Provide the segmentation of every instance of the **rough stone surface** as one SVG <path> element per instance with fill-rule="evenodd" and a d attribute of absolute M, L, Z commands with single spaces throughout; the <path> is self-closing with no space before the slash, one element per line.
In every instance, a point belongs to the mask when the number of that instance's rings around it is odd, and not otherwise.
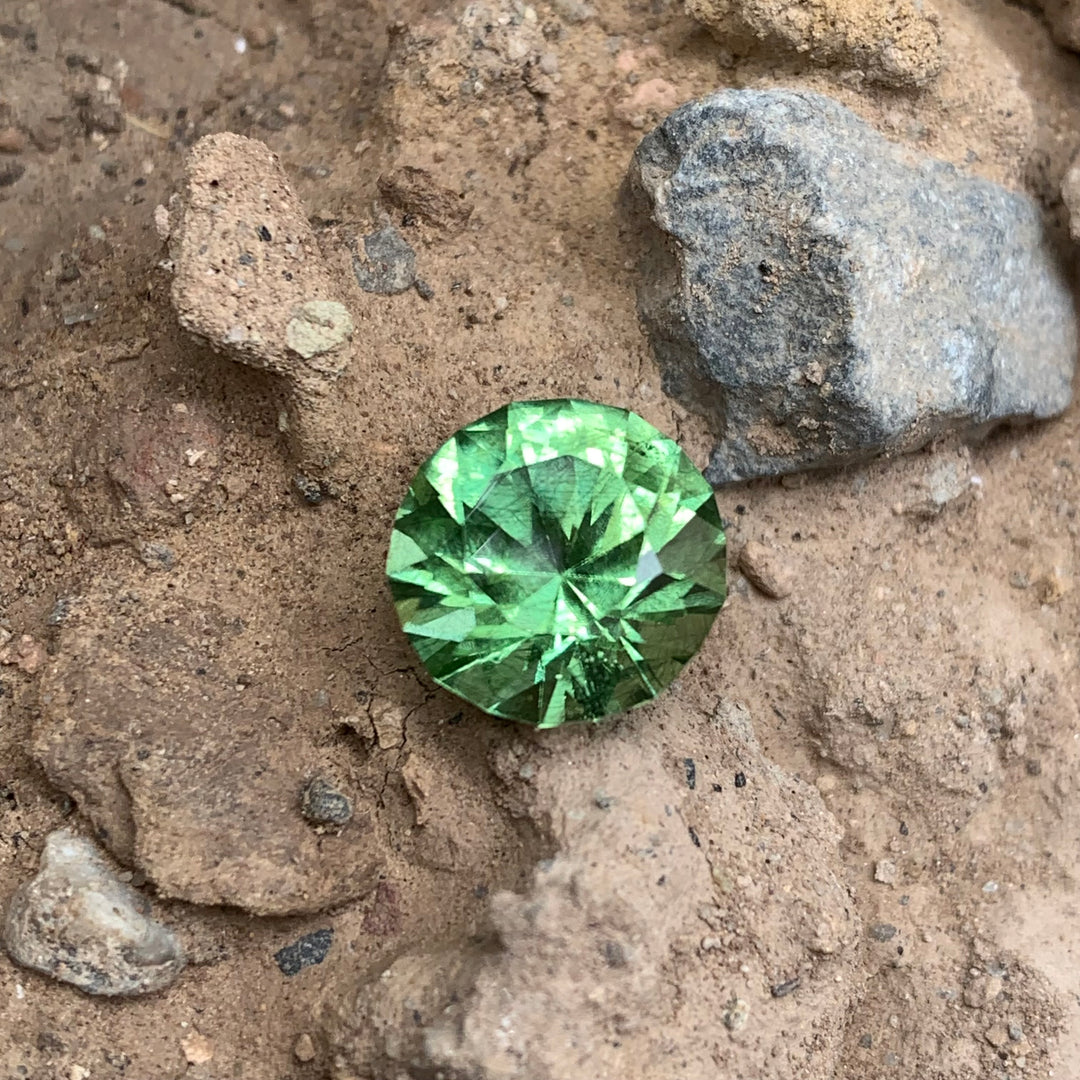
<path fill-rule="evenodd" d="M 285 379 L 291 392 L 297 449 L 302 457 L 321 458 L 336 456 L 325 430 L 327 399 L 347 365 L 352 322 L 321 253 L 301 203 L 293 191 L 277 157 L 264 143 L 229 132 L 204 137 L 188 152 L 185 186 L 155 218 L 159 233 L 167 240 L 174 271 L 172 302 L 181 327 L 243 364 L 272 371 Z"/>
<path fill-rule="evenodd" d="M 374 884 L 381 861 L 369 832 L 355 828 L 319 836 L 297 811 L 296 798 L 307 777 L 319 774 L 321 763 L 317 750 L 283 719 L 294 711 L 286 690 L 257 677 L 257 658 L 243 653 L 247 640 L 239 607 L 223 608 L 167 601 L 161 618 L 144 620 L 139 599 L 106 599 L 115 588 L 104 582 L 101 590 L 91 587 L 84 613 L 71 616 L 62 627 L 61 648 L 45 678 L 42 713 L 35 731 L 34 753 L 54 783 L 73 796 L 110 850 L 145 873 L 163 895 L 203 904 L 228 904 L 263 916 L 309 912 L 365 894 Z M 168 593 L 167 575 L 148 575 L 143 599 Z"/>
<path fill-rule="evenodd" d="M 388 206 L 411 218 L 417 219 L 433 227 L 455 233 L 466 226 L 473 211 L 473 203 L 458 193 L 440 184 L 429 170 L 411 166 L 402 166 L 378 177 L 378 190 L 382 201 Z"/>
<path fill-rule="evenodd" d="M 362 238 L 362 248 L 353 259 L 353 267 L 358 285 L 367 292 L 391 295 L 403 292 L 412 287 L 416 279 L 415 253 L 413 249 L 393 226 L 388 225 Z"/>
<path fill-rule="evenodd" d="M 637 206 L 653 225 L 643 259 L 639 301 L 669 391 L 710 416 L 719 439 L 706 474 L 718 484 L 913 449 L 942 431 L 983 429 L 1004 419 L 1053 417 L 1069 404 L 1076 349 L 1075 313 L 1069 285 L 1045 238 L 1038 210 L 1031 200 L 889 142 L 832 99 L 803 91 L 727 91 L 702 98 L 677 110 L 638 146 L 630 175 Z"/>
<path fill-rule="evenodd" d="M 306 305 L 338 301 L 311 229 L 276 155 L 263 143 L 230 132 L 204 137 L 191 149 L 186 164 L 186 187 L 170 202 L 167 229 L 169 251 L 174 263 L 172 298 L 181 326 L 243 363 L 272 370 L 310 388 L 323 388 L 327 380 L 340 374 L 347 355 L 325 356 L 325 350 L 305 357 L 291 346 L 287 329 L 289 322 L 309 309 Z M 207 281 L 217 282 L 216 291 L 207 293 Z"/>
<path fill-rule="evenodd" d="M 307 967 L 321 964 L 329 953 L 333 940 L 334 932 L 332 928 L 322 928 L 303 936 L 293 943 L 282 948 L 275 954 L 274 958 L 281 972 L 288 977 L 295 976 Z"/>
<path fill-rule="evenodd" d="M 343 825 L 353 817 L 353 808 L 351 800 L 332 783 L 323 777 L 315 777 L 305 785 L 301 798 L 301 811 L 306 819 L 315 824 L 326 824 Z"/>
<path fill-rule="evenodd" d="M 430 1076 L 578 1080 L 584 1067 L 594 1076 L 642 1075 L 658 1080 L 688 1076 L 740 1075 L 795 1079 L 812 1045 L 820 1076 L 830 1075 L 841 1041 L 859 935 L 859 920 L 836 874 L 838 831 L 813 789 L 767 762 L 753 738 L 746 709 L 727 701 L 697 727 L 701 780 L 692 791 L 646 725 L 632 733 L 614 729 L 602 743 L 570 731 L 557 749 L 538 742 L 498 751 L 492 765 L 506 785 L 503 798 L 529 816 L 550 817 L 557 857 L 540 863 L 524 893 L 500 892 L 492 897 L 488 932 L 454 948 L 404 953 L 332 1013 L 328 1026 L 338 1077 Z M 814 1032 L 792 1037 L 790 1028 L 805 1007 L 815 1015 Z M 802 825 L 801 839 L 785 839 L 774 827 L 794 815 Z M 739 768 L 747 771 L 745 789 L 718 782 Z M 799 991 L 775 998 L 772 988 L 794 982 Z M 565 1047 L 589 1047 L 587 1064 Z M 735 1037 L 756 1025 L 753 1040 Z"/>
<path fill-rule="evenodd" d="M 1080 241 L 1080 157 L 1075 157 L 1069 166 L 1062 181 L 1061 190 L 1061 196 L 1069 213 L 1069 230 L 1073 240 Z"/>
<path fill-rule="evenodd" d="M 353 328 L 351 317 L 344 305 L 336 301 L 317 300 L 305 302 L 295 309 L 295 314 L 286 327 L 286 341 L 290 350 L 305 360 L 309 360 L 316 356 L 333 351 L 351 336 Z"/>
<path fill-rule="evenodd" d="M 10 901 L 3 927 L 3 942 L 13 960 L 97 995 L 136 995 L 160 990 L 172 983 L 186 965 L 182 947 L 173 932 L 151 917 L 146 899 L 116 876 L 93 843 L 64 828 L 47 836 L 37 876 L 18 889 Z"/>
<path fill-rule="evenodd" d="M 793 575 L 785 564 L 781 555 L 760 542 L 750 541 L 744 546 L 739 557 L 739 568 L 754 587 L 770 598 L 779 599 L 789 596 L 794 585 Z"/>
<path fill-rule="evenodd" d="M 1074 51 L 1080 51 L 1080 9 L 1073 0 L 1029 0 L 1031 6 L 1042 10 L 1054 40 L 1063 46 Z"/>
<path fill-rule="evenodd" d="M 899 87 L 921 87 L 939 73 L 945 61 L 936 16 L 919 0 L 812 0 L 796 4 L 788 0 L 686 0 L 689 13 L 711 29 L 724 45 L 742 50 L 764 48 L 767 52 L 803 56 L 815 64 L 859 71 L 872 82 Z"/>

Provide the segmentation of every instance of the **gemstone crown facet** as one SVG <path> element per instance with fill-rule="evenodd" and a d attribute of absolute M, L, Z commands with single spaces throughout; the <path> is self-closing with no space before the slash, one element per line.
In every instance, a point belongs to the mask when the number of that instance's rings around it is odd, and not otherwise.
<path fill-rule="evenodd" d="M 629 410 L 572 399 L 514 402 L 460 429 L 421 466 L 396 516 L 387 563 L 391 592 L 404 630 L 434 681 L 489 713 L 547 729 L 571 720 L 595 721 L 649 701 L 668 685 L 699 648 L 725 598 L 725 537 L 711 487 L 676 443 Z"/>

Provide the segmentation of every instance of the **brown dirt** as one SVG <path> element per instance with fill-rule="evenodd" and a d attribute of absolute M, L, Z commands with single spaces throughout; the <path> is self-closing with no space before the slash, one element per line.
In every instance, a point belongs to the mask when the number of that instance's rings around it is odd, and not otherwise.
<path fill-rule="evenodd" d="M 1059 186 L 1077 142 L 1080 60 L 1058 48 L 1034 14 L 1003 3 L 935 3 L 943 70 L 920 91 L 890 90 L 791 50 L 736 55 L 669 3 L 437 6 L 412 0 L 390 11 L 336 0 L 41 2 L 0 12 L 0 178 L 0 254 L 0 627 L 14 636 L 0 647 L 0 904 L 34 871 L 45 834 L 65 823 L 91 831 L 135 872 L 195 962 L 167 992 L 140 1000 L 98 1001 L 0 960 L 0 1077 L 405 1077 L 414 1056 L 449 1077 L 991 1077 L 1080 1078 L 1080 1010 L 1076 978 L 1078 714 L 1078 409 L 1045 426 L 812 479 L 746 485 L 718 493 L 735 557 L 746 544 L 791 593 L 771 600 L 733 572 L 731 598 L 702 654 L 663 700 L 601 730 L 535 733 L 482 718 L 437 691 L 417 670 L 397 627 L 380 571 L 393 512 L 418 463 L 459 425 L 512 398 L 573 395 L 634 407 L 704 463 L 710 441 L 701 421 L 665 398 L 635 315 L 631 227 L 618 211 L 618 188 L 639 135 L 672 105 L 723 85 L 802 85 L 834 94 L 887 134 L 1039 198 L 1052 228 L 1066 227 Z M 184 187 L 184 153 L 202 135 L 223 130 L 261 139 L 279 156 L 354 329 L 346 369 L 318 423 L 326 500 L 308 506 L 293 485 L 311 442 L 293 439 L 295 395 L 275 374 L 237 365 L 180 330 L 153 211 Z M 403 232 L 434 295 L 375 296 L 356 287 L 350 251 L 387 213 Z M 300 788 L 314 774 L 330 776 L 358 807 L 345 828 L 316 831 L 300 816 Z M 309 931 L 334 929 L 326 961 L 286 978 L 273 953 Z M 939 508 L 942 469 L 957 483 Z"/>

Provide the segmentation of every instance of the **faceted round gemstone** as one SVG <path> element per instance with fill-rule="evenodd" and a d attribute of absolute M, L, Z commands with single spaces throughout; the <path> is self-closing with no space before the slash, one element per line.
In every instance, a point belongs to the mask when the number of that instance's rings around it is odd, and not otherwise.
<path fill-rule="evenodd" d="M 513 402 L 459 430 L 420 468 L 396 517 L 387 566 L 392 593 L 404 630 L 435 681 L 489 713 L 546 728 L 577 720 L 595 721 L 649 701 L 670 683 L 700 646 L 725 598 L 725 539 L 711 487 L 678 446 L 633 412 L 582 400 Z"/>

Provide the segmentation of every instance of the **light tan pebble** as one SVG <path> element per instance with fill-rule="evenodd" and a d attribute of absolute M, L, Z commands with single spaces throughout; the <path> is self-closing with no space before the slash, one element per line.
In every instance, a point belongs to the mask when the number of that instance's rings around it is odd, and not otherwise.
<path fill-rule="evenodd" d="M 45 660 L 46 654 L 44 646 L 28 635 L 23 634 L 16 642 L 7 645 L 0 653 L 0 664 L 4 664 L 16 666 L 27 674 L 35 674 Z"/>
<path fill-rule="evenodd" d="M 746 1024 L 749 1018 L 750 1007 L 748 1002 L 739 998 L 734 998 L 729 1003 L 723 1015 L 723 1021 L 728 1030 L 734 1033 L 742 1029 Z"/>
<path fill-rule="evenodd" d="M 1002 981 L 1001 977 L 984 974 L 972 976 L 964 990 L 963 997 L 964 1004 L 971 1008 L 980 1009 L 989 1007 L 996 1000 L 1002 989 Z"/>
<path fill-rule="evenodd" d="M 794 582 L 793 576 L 789 568 L 785 566 L 777 552 L 756 541 L 751 541 L 744 546 L 739 558 L 739 568 L 744 576 L 758 591 L 773 599 L 781 599 L 791 594 Z"/>
<path fill-rule="evenodd" d="M 197 1031 L 193 1032 L 181 1040 L 181 1047 L 186 1061 L 191 1065 L 205 1064 L 211 1061 L 214 1056 L 213 1044 L 208 1038 Z"/>
<path fill-rule="evenodd" d="M 894 884 L 897 878 L 897 869 L 896 864 L 888 860 L 880 860 L 875 864 L 874 873 L 874 880 L 879 883 L 886 884 Z"/>
<path fill-rule="evenodd" d="M 26 138 L 21 131 L 13 126 L 0 129 L 0 153 L 8 153 L 15 154 L 20 153 L 26 149 Z"/>
<path fill-rule="evenodd" d="M 305 1032 L 299 1035 L 294 1045 L 293 1052 L 295 1058 L 300 1062 L 304 1063 L 311 1062 L 316 1056 L 316 1052 L 313 1040 L 311 1035 Z"/>

